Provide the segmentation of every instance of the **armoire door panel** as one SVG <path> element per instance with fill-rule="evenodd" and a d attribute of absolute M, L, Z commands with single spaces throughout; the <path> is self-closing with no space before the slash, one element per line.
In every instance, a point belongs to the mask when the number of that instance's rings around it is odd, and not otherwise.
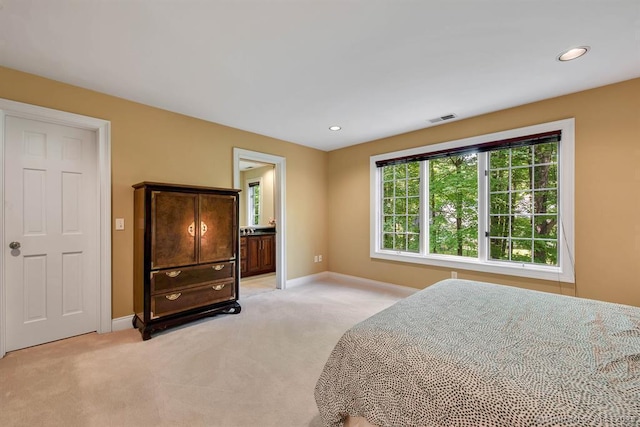
<path fill-rule="evenodd" d="M 232 231 L 236 229 L 235 217 L 236 207 L 236 197 L 226 195 L 204 194 L 200 194 L 199 199 L 200 233 L 200 239 L 199 262 L 203 263 L 235 258 L 235 251 L 237 234 Z"/>
<path fill-rule="evenodd" d="M 184 265 L 195 264 L 197 260 L 196 238 L 200 230 L 196 229 L 197 217 L 198 195 L 189 193 L 165 192 L 154 192 L 152 196 L 152 248 L 151 252 L 153 269 Z"/>

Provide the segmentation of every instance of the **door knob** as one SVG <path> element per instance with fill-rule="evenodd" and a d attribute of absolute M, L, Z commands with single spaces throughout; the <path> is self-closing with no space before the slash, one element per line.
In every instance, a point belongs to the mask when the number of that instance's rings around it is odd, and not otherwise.
<path fill-rule="evenodd" d="M 15 249 L 19 249 L 21 246 L 20 242 L 16 242 L 14 241 L 9 244 L 10 249 L 15 250 Z"/>

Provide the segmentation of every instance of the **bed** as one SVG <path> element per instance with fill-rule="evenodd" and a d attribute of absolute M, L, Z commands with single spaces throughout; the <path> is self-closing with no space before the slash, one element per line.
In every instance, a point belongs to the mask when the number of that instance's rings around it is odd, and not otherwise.
<path fill-rule="evenodd" d="M 329 427 L 346 425 L 373 426 L 431 427 L 610 426 L 640 427 L 640 308 L 527 290 L 501 285 L 453 279 L 437 283 L 399 302 L 348 330 L 333 349 L 316 385 L 315 396 L 322 420 Z"/>

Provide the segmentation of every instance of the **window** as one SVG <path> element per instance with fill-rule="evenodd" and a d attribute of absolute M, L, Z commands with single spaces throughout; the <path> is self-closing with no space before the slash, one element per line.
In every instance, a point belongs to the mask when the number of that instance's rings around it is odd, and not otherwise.
<path fill-rule="evenodd" d="M 489 166 L 488 170 L 489 188 L 489 254 L 491 259 L 558 266 L 558 205 L 557 154 L 559 141 L 542 144 L 489 152 Z"/>
<path fill-rule="evenodd" d="M 559 281 L 573 282 L 573 204 L 574 122 L 570 119 L 556 122 L 371 157 L 371 257 Z"/>
<path fill-rule="evenodd" d="M 478 178 L 477 153 L 467 154 L 434 159 L 427 162 L 429 175 L 428 180 L 429 185 L 428 192 L 429 232 L 429 252 L 435 254 L 444 254 L 469 257 L 477 257 L 478 253 Z"/>
<path fill-rule="evenodd" d="M 384 168 L 382 172 L 384 199 L 383 200 L 383 248 L 401 251 L 420 252 L 420 163 L 413 162 Z"/>
<path fill-rule="evenodd" d="M 249 187 L 248 196 L 248 211 L 249 225 L 260 225 L 260 180 L 248 182 L 248 189 Z"/>

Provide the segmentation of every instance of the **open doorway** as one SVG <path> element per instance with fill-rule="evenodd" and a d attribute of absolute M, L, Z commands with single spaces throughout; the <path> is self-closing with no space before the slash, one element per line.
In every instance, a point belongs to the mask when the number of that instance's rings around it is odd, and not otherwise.
<path fill-rule="evenodd" d="M 273 289 L 284 289 L 286 285 L 285 208 L 285 187 L 286 165 L 285 158 L 263 153 L 234 148 L 234 188 L 241 189 L 240 215 L 241 263 L 240 298 Z"/>

